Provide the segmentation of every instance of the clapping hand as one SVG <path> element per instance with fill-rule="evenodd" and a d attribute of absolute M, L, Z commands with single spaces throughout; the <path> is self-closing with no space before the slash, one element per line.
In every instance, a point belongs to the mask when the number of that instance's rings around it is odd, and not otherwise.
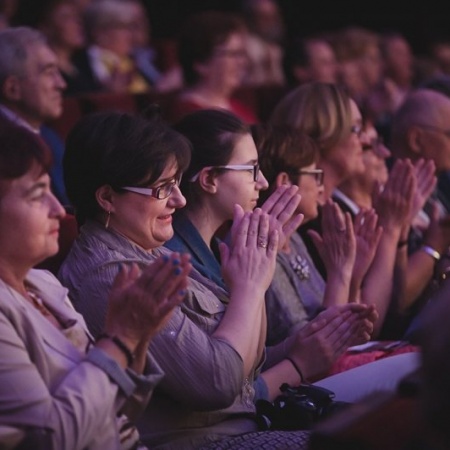
<path fill-rule="evenodd" d="M 110 292 L 108 306 L 105 329 L 108 334 L 120 337 L 131 349 L 136 348 L 139 343 L 148 340 L 162 328 L 169 318 L 174 308 L 182 302 L 185 296 L 189 273 L 191 269 L 190 256 L 186 254 L 172 253 L 171 256 L 161 256 L 153 263 L 141 269 L 134 263 L 129 266 L 122 265 L 119 272 L 114 281 Z"/>
<path fill-rule="evenodd" d="M 282 185 L 277 188 L 261 207 L 261 210 L 269 215 L 271 229 L 277 229 L 279 234 L 279 250 L 283 249 L 288 244 L 290 237 L 297 229 L 300 225 L 303 219 L 303 214 L 295 214 L 301 198 L 298 192 L 298 186 L 294 185 L 290 186 L 286 185 Z"/>

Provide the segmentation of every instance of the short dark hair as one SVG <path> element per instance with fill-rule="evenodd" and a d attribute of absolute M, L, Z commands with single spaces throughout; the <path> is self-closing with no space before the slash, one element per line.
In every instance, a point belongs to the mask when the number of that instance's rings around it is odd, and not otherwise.
<path fill-rule="evenodd" d="M 189 179 L 205 167 L 212 166 L 226 165 L 231 158 L 236 141 L 239 137 L 246 134 L 250 134 L 250 127 L 234 114 L 226 110 L 218 109 L 206 109 L 196 111 L 185 116 L 174 126 L 176 130 L 185 136 L 192 143 L 192 152 L 190 165 L 186 172 L 181 184 L 181 190 L 188 200 L 188 204 L 196 194 L 196 188 L 194 184 L 189 182 Z"/>
<path fill-rule="evenodd" d="M 4 192 L 5 184 L 26 174 L 35 163 L 42 168 L 42 173 L 48 173 L 52 165 L 52 155 L 50 150 L 40 136 L 30 131 L 25 128 L 14 124 L 3 123 L 7 121 L 0 120 L 0 197 Z"/>
<path fill-rule="evenodd" d="M 233 33 L 243 31 L 244 27 L 243 21 L 236 15 L 228 12 L 214 11 L 205 11 L 191 15 L 187 18 L 182 26 L 178 39 L 178 55 L 183 74 L 184 80 L 187 85 L 191 85 L 195 83 L 199 77 L 194 67 L 196 63 L 208 61 L 213 55 L 215 48 L 224 43 Z"/>
<path fill-rule="evenodd" d="M 269 189 L 260 193 L 260 202 L 262 202 L 273 192 L 276 178 L 279 173 L 285 172 L 290 176 L 293 181 L 298 177 L 298 171 L 303 168 L 316 162 L 319 154 L 319 146 L 313 139 L 304 132 L 294 128 L 286 126 L 275 126 L 264 124 L 252 125 L 252 133 L 259 155 L 259 162 L 261 170 L 269 184 Z"/>
<path fill-rule="evenodd" d="M 155 182 L 161 175 L 172 157 L 176 160 L 180 174 L 188 167 L 190 158 L 190 145 L 187 140 L 159 118 L 148 119 L 144 117 L 127 113 L 113 112 L 99 112 L 85 116 L 76 124 L 67 137 L 66 148 L 63 161 L 64 177 L 68 196 L 75 209 L 77 220 L 80 225 L 87 219 L 94 219 L 100 211 L 95 194 L 97 189 L 104 185 L 109 185 L 118 192 L 124 186 L 147 186 Z"/>

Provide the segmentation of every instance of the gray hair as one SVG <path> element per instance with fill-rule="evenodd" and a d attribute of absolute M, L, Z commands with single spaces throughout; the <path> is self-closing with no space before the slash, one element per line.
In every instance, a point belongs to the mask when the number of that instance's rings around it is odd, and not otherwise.
<path fill-rule="evenodd" d="M 27 62 L 31 48 L 38 44 L 47 44 L 46 37 L 39 31 L 29 27 L 21 26 L 6 29 L 0 32 L 0 86 L 2 86 L 7 78 L 12 75 L 20 76 L 24 75 L 26 62 Z"/>
<path fill-rule="evenodd" d="M 85 22 L 89 38 L 92 39 L 92 35 L 95 30 L 101 29 L 119 23 L 131 21 L 133 19 L 134 11 L 130 6 L 129 2 L 121 0 L 98 0 L 89 4 L 85 12 Z"/>

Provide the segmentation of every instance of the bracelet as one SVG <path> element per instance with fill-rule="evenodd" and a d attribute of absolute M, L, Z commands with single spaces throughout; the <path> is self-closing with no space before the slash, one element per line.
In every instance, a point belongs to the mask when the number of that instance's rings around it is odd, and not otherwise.
<path fill-rule="evenodd" d="M 442 258 L 441 257 L 440 253 L 433 248 L 427 245 L 423 245 L 420 249 L 433 258 L 437 261 L 438 261 Z"/>
<path fill-rule="evenodd" d="M 293 359 L 289 357 L 285 357 L 285 359 L 289 361 L 292 364 L 296 371 L 299 375 L 301 379 L 301 383 L 305 382 L 306 381 L 304 376 L 302 372 L 298 366 Z"/>
<path fill-rule="evenodd" d="M 96 341 L 98 341 L 102 339 L 108 339 L 112 341 L 123 353 L 126 357 L 128 366 L 131 366 L 135 358 L 135 355 L 129 348 L 121 339 L 116 336 L 112 336 L 106 333 L 101 333 L 103 334 L 99 335 Z"/>
<path fill-rule="evenodd" d="M 399 241 L 397 244 L 397 248 L 400 249 L 407 246 L 408 244 L 408 240 L 402 240 L 404 241 Z"/>

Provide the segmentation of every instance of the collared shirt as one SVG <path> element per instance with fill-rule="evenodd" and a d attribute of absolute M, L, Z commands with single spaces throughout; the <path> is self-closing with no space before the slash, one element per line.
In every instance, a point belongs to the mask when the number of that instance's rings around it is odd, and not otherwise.
<path fill-rule="evenodd" d="M 152 446 L 163 443 L 165 448 L 196 448 L 210 440 L 218 439 L 224 435 L 234 435 L 256 430 L 253 379 L 243 379 L 243 362 L 240 356 L 228 342 L 211 336 L 221 321 L 228 302 L 228 294 L 193 268 L 189 281 L 188 291 L 184 302 L 176 308 L 164 329 L 151 340 L 150 351 L 165 374 L 147 409 L 144 417 L 138 424 L 142 438 Z M 143 265 L 151 264 L 159 255 L 171 253 L 168 249 L 162 248 L 149 252 L 131 242 L 123 236 L 92 221 L 88 221 L 81 227 L 79 235 L 59 272 L 59 277 L 69 289 L 74 306 L 83 314 L 91 331 L 96 335 L 101 329 L 104 322 L 109 290 L 121 264 L 137 263 Z"/>

